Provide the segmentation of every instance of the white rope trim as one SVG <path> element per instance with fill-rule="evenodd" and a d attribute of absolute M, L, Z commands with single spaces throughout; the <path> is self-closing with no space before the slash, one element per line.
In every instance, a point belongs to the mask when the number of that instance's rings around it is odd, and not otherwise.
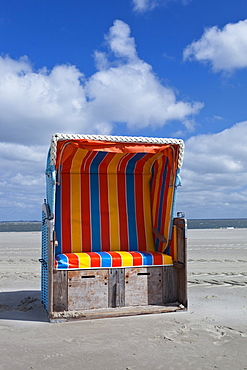
<path fill-rule="evenodd" d="M 92 135 L 70 134 L 65 134 L 57 133 L 52 136 L 50 151 L 50 164 L 54 166 L 56 162 L 57 142 L 63 140 L 82 139 L 102 141 L 108 141 L 128 143 L 134 143 L 157 144 L 175 144 L 179 146 L 178 168 L 182 167 L 184 152 L 184 141 L 181 139 L 162 138 L 146 137 L 123 136 L 101 135 Z"/>

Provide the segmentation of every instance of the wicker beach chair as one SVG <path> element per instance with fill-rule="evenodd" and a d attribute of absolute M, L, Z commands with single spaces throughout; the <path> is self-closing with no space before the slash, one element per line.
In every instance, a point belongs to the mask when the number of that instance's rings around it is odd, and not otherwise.
<path fill-rule="evenodd" d="M 174 311 L 187 307 L 186 256 L 186 221 L 183 217 L 174 218 L 174 209 L 176 189 L 179 184 L 179 172 L 182 164 L 184 145 L 182 140 L 170 139 L 115 136 L 55 134 L 52 139 L 47 161 L 46 175 L 47 183 L 47 194 L 42 209 L 42 299 L 50 320 L 64 320 L 70 318 L 94 318 Z"/>

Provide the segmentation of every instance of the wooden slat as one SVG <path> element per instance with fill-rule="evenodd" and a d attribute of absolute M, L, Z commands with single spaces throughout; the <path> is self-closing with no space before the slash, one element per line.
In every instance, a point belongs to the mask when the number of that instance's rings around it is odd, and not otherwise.
<path fill-rule="evenodd" d="M 186 307 L 188 306 L 187 291 L 187 250 L 186 227 L 186 219 L 174 219 L 174 223 L 177 227 L 177 245 L 178 249 L 177 254 L 177 263 L 174 263 L 174 268 L 176 273 L 177 279 L 177 300 Z"/>
<path fill-rule="evenodd" d="M 177 284 L 177 272 L 174 266 L 164 266 L 163 269 L 163 294 L 164 304 L 169 303 L 176 302 L 178 301 Z"/>
<path fill-rule="evenodd" d="M 161 233 L 157 228 L 153 228 L 152 230 L 155 236 L 163 243 L 167 243 L 167 240 Z"/>
<path fill-rule="evenodd" d="M 68 321 L 74 319 L 83 320 L 103 318 L 119 317 L 128 316 L 142 315 L 163 313 L 179 311 L 183 309 L 178 304 L 174 303 L 169 305 L 155 305 L 141 306 L 123 307 L 103 309 L 82 310 L 76 311 L 70 311 L 66 312 L 54 313 L 50 319 L 50 320 L 55 322 L 58 321 Z"/>
<path fill-rule="evenodd" d="M 108 306 L 111 307 L 121 307 L 125 306 L 125 270 L 126 269 L 122 268 L 115 269 L 117 268 L 113 269 L 109 269 L 109 276 L 108 297 Z"/>
<path fill-rule="evenodd" d="M 63 271 L 55 270 L 53 276 L 53 288 L 54 286 L 53 295 L 53 311 L 57 312 L 59 311 L 68 310 L 68 275 L 67 271 Z"/>

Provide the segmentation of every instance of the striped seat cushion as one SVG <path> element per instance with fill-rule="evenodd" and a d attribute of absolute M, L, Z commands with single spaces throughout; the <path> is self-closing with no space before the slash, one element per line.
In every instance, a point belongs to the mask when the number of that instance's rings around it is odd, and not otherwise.
<path fill-rule="evenodd" d="M 111 268 L 122 267 L 145 266 L 172 265 L 173 261 L 171 256 L 157 252 L 140 251 L 136 252 L 126 251 L 111 251 L 107 252 L 94 252 L 72 253 L 57 254 L 55 261 L 55 267 L 58 269 L 79 269 L 86 268 L 84 269 L 97 268 Z"/>

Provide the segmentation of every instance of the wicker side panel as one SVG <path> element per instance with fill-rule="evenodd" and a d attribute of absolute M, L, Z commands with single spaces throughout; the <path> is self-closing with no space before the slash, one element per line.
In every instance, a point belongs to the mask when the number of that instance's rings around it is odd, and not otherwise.
<path fill-rule="evenodd" d="M 42 265 L 41 270 L 41 299 L 47 311 L 48 311 L 49 288 L 48 279 L 48 257 L 49 239 L 48 228 L 46 224 L 45 217 L 46 217 L 44 212 L 42 212 L 42 246 L 41 261 Z"/>
<path fill-rule="evenodd" d="M 42 244 L 41 261 L 42 265 L 41 272 L 41 299 L 47 311 L 49 311 L 49 293 L 50 295 L 49 288 L 49 256 L 50 240 L 51 236 L 50 234 L 51 230 L 49 230 L 46 217 L 46 215 L 42 210 Z M 55 204 L 55 179 L 54 181 L 55 173 L 54 168 L 50 164 L 50 152 L 47 159 L 46 178 L 46 201 L 51 216 L 54 212 Z"/>

